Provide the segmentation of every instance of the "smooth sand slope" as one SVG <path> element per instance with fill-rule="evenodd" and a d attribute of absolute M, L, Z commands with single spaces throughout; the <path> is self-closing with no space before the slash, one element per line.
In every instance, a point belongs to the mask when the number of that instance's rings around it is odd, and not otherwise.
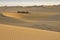
<path fill-rule="evenodd" d="M 0 40 L 60 40 L 60 32 L 54 32 L 42 30 L 35 29 L 31 28 L 28 28 L 24 27 L 26 28 L 17 26 L 8 25 L 0 24 Z"/>
<path fill-rule="evenodd" d="M 23 15 L 19 13 L 15 13 L 5 12 L 6 13 L 1 13 L 5 16 L 10 17 L 18 19 L 20 18 L 24 18 L 24 15 Z"/>
<path fill-rule="evenodd" d="M 7 13 L 2 13 L 2 14 L 0 14 L 0 24 L 7 24 L 7 25 L 22 26 L 22 27 L 29 27 L 29 28 L 43 29 L 43 30 L 56 31 L 56 32 L 60 32 L 60 21 L 58 21 L 59 20 L 60 14 L 57 14 L 57 13 L 55 14 L 54 13 L 52 14 L 51 12 L 50 16 L 48 16 L 48 18 L 46 19 L 46 17 L 43 17 L 43 20 L 41 19 L 41 20 L 38 19 L 42 18 L 42 17 L 34 14 L 34 15 L 32 14 L 31 15 L 23 15 L 23 14 L 19 14 L 19 13 L 12 13 L 11 11 L 10 13 L 7 12 Z M 57 20 L 57 21 L 54 21 L 54 20 Z M 27 16 L 28 18 L 26 18 Z M 31 18 L 31 20 L 29 20 Z M 54 20 L 52 20 L 54 18 Z M 50 20 L 50 19 L 52 19 Z M 41 14 L 42 15 L 42 14 Z M 48 15 L 48 14 L 47 15 Z M 54 15 L 53 14 L 54 14 Z M 29 17 L 30 16 L 30 17 Z M 34 17 L 33 16 L 34 16 Z M 35 18 L 35 19 L 34 18 Z M 37 18 L 37 19 L 36 18 Z M 33 19 L 33 20 L 32 20 Z M 35 19 L 36 19 L 36 20 Z M 45 19 L 46 19 L 46 20 Z"/>
<path fill-rule="evenodd" d="M 14 18 L 20 20 L 22 20 L 28 22 L 33 22 L 30 20 L 23 19 L 30 16 L 30 15 L 23 14 L 21 13 L 17 13 L 9 12 L 5 12 L 1 14 L 4 16 Z"/>

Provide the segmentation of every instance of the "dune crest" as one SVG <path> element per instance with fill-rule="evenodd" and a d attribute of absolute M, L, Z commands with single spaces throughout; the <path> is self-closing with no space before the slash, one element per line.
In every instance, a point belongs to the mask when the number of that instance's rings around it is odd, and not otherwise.
<path fill-rule="evenodd" d="M 4 15 L 3 16 L 14 18 L 20 20 L 27 22 L 34 22 L 31 20 L 27 20 L 23 18 L 30 16 L 28 15 L 17 13 L 12 13 L 6 12 L 2 14 Z"/>
<path fill-rule="evenodd" d="M 24 18 L 24 15 L 16 13 L 12 13 L 6 12 L 8 13 L 3 13 L 4 16 L 15 18 L 17 19 Z"/>

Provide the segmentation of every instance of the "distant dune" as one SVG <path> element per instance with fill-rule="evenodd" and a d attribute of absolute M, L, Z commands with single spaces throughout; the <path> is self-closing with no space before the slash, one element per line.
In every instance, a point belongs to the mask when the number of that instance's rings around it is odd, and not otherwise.
<path fill-rule="evenodd" d="M 60 32 L 56 32 L 48 31 L 37 29 L 24 27 L 18 26 L 14 26 L 10 25 L 0 24 L 0 40 L 60 40 Z"/>

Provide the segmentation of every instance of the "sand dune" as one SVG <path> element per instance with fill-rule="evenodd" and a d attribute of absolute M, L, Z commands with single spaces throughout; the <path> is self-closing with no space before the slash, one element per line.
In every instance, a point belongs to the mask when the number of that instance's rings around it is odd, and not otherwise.
<path fill-rule="evenodd" d="M 27 20 L 25 18 L 31 15 L 27 15 L 19 13 L 15 13 L 9 12 L 5 12 L 1 14 L 4 16 L 14 18 L 20 20 L 22 20 L 28 22 L 34 22 L 31 20 Z"/>
<path fill-rule="evenodd" d="M 28 28 L 24 27 L 26 28 L 17 26 L 8 25 L 0 24 L 0 40 L 60 40 L 60 32 L 55 32 L 42 30 L 30 28 Z"/>
<path fill-rule="evenodd" d="M 5 16 L 15 18 L 17 19 L 24 18 L 24 15 L 18 13 L 14 13 L 6 12 L 2 14 Z"/>
<path fill-rule="evenodd" d="M 54 7 L 50 8 L 36 7 L 29 7 L 31 8 L 27 7 L 17 7 L 13 6 L 15 7 L 7 7 L 7 9 L 3 9 L 6 7 L 0 7 L 0 40 L 60 40 L 60 17 L 59 19 L 60 15 L 60 7 L 55 7 L 57 8 Z M 25 15 L 18 13 L 16 13 L 18 10 L 31 12 L 31 15 Z"/>
<path fill-rule="evenodd" d="M 0 14 L 0 24 L 5 24 L 9 25 L 20 26 L 32 28 L 40 29 L 52 31 L 60 32 L 60 21 L 50 21 L 43 19 L 44 20 L 39 20 L 35 18 L 34 20 L 34 17 L 32 21 L 31 15 L 24 15 L 16 13 L 2 13 L 4 14 Z M 30 18 L 31 18 L 31 20 L 27 19 Z M 48 18 L 49 20 L 51 19 L 49 18 Z M 34 14 L 33 16 L 35 17 Z M 29 18 L 25 18 L 26 17 L 27 17 Z M 52 17 L 51 18 L 53 17 L 51 14 Z M 55 17 L 56 17 L 55 15 L 54 18 Z M 17 16 L 16 17 L 16 15 L 17 15 Z M 29 17 L 29 16 L 30 16 L 31 17 Z M 38 17 L 39 17 L 39 16 L 38 15 Z M 57 16 L 57 17 L 58 17 L 59 16 Z M 42 17 L 41 16 L 41 18 L 42 18 Z M 55 19 L 56 19 L 57 18 L 55 18 Z M 35 21 L 35 19 L 36 19 L 36 20 Z"/>
<path fill-rule="evenodd" d="M 20 7 L 15 7 L 15 8 L 14 7 L 7 7 L 7 9 L 3 9 L 3 8 L 0 10 L 2 12 L 2 14 L 0 14 L 0 40 L 60 40 L 60 20 L 59 17 L 60 17 L 60 13 L 59 10 L 56 9 L 56 8 L 53 8 L 53 9 L 52 8 L 50 9 L 49 8 L 47 9 L 47 8 L 35 8 L 34 6 L 33 8 L 20 8 Z M 16 13 L 18 10 L 21 10 L 21 11 L 28 11 L 31 12 L 31 15 L 23 15 L 23 14 Z M 3 9 L 3 10 L 2 9 Z M 2 10 L 2 11 L 1 10 Z M 55 20 L 56 19 L 56 20 Z M 58 21 L 59 20 L 59 21 Z"/>

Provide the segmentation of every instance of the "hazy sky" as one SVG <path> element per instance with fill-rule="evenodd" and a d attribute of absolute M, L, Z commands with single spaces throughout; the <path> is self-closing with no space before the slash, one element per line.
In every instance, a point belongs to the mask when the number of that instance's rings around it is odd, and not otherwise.
<path fill-rule="evenodd" d="M 25 6 L 38 5 L 54 5 L 52 4 L 56 5 L 54 4 L 60 4 L 60 0 L 0 0 L 0 6 L 6 6 L 4 5 L 13 6 L 17 6 L 18 5 Z"/>

